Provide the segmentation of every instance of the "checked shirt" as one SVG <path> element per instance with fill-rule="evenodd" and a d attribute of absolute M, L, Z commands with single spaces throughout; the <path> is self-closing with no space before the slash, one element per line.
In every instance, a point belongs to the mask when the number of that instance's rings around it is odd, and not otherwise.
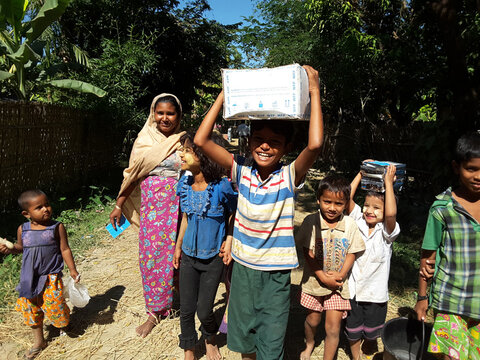
<path fill-rule="evenodd" d="M 444 192 L 438 195 L 430 210 L 423 242 L 422 249 L 436 251 L 436 269 L 431 291 L 431 306 L 438 311 L 466 316 L 476 319 L 480 319 L 480 225 L 452 196 L 451 187 Z"/>

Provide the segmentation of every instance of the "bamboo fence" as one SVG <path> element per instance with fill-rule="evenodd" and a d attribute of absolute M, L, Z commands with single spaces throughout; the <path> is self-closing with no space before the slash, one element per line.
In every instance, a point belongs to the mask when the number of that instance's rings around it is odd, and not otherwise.
<path fill-rule="evenodd" d="M 108 168 L 113 164 L 113 148 L 114 142 L 108 132 L 107 124 L 97 114 L 67 107 L 48 104 L 5 101 L 0 101 L 0 212 L 13 207 L 19 194 L 27 189 L 40 188 L 47 193 L 75 191 L 85 183 L 93 172 Z"/>

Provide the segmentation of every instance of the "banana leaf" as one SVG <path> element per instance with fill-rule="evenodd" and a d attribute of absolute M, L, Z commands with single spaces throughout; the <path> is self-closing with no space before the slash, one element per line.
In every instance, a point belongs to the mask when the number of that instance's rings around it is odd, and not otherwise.
<path fill-rule="evenodd" d="M 0 40 L 10 53 L 14 53 L 18 48 L 18 45 L 14 43 L 9 34 L 7 30 L 4 30 L 0 31 Z"/>
<path fill-rule="evenodd" d="M 0 0 L 0 24 L 4 24 L 6 20 L 11 26 L 19 27 L 20 23 L 24 16 L 25 11 L 28 4 L 28 0 Z"/>
<path fill-rule="evenodd" d="M 65 79 L 59 80 L 53 80 L 45 83 L 59 88 L 70 89 L 78 91 L 84 93 L 90 93 L 100 97 L 106 96 L 107 92 L 100 88 L 88 83 L 81 81 L 77 80 Z"/>
<path fill-rule="evenodd" d="M 44 4 L 39 11 L 36 17 L 27 24 L 26 29 L 25 37 L 31 42 L 36 39 L 42 34 L 44 30 L 60 17 L 64 12 L 70 1 L 71 0 L 46 0 Z"/>
<path fill-rule="evenodd" d="M 13 76 L 15 75 L 12 73 L 10 73 L 5 71 L 1 71 L 0 69 L 0 81 L 6 80 L 7 79 Z"/>
<path fill-rule="evenodd" d="M 30 46 L 26 43 L 23 43 L 14 54 L 7 54 L 7 55 L 10 59 L 16 63 L 22 64 L 26 64 L 30 60 L 34 62 L 41 60 L 41 56 L 33 51 Z"/>

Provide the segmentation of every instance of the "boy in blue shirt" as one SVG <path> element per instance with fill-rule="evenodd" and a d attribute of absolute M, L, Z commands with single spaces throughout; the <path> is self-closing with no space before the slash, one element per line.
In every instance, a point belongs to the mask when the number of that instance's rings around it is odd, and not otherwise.
<path fill-rule="evenodd" d="M 309 66 L 304 66 L 308 76 L 311 107 L 308 143 L 294 162 L 288 165 L 282 165 L 279 160 L 290 151 L 293 128 L 291 122 L 270 120 L 252 122 L 249 149 L 253 160 L 250 165 L 241 157 L 235 158 L 226 150 L 210 140 L 215 121 L 223 106 L 224 96 L 221 92 L 197 131 L 194 141 L 207 156 L 231 172 L 232 181 L 237 184 L 239 194 L 232 245 L 231 249 L 225 249 L 226 254 L 230 252 L 236 262 L 233 269 L 228 318 L 228 348 L 233 351 L 240 352 L 243 359 L 269 359 L 273 360 L 284 359 L 284 340 L 288 319 L 290 303 L 290 270 L 298 267 L 298 263 L 293 235 L 294 199 L 295 192 L 303 183 L 306 174 L 319 154 L 323 141 L 323 121 L 321 108 L 318 72 Z"/>

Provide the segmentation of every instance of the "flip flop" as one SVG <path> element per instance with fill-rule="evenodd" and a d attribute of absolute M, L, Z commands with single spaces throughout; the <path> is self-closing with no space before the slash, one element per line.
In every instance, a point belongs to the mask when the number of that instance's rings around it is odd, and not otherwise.
<path fill-rule="evenodd" d="M 46 346 L 42 347 L 31 348 L 24 356 L 24 359 L 31 360 L 29 359 L 34 359 L 44 350 Z"/>

